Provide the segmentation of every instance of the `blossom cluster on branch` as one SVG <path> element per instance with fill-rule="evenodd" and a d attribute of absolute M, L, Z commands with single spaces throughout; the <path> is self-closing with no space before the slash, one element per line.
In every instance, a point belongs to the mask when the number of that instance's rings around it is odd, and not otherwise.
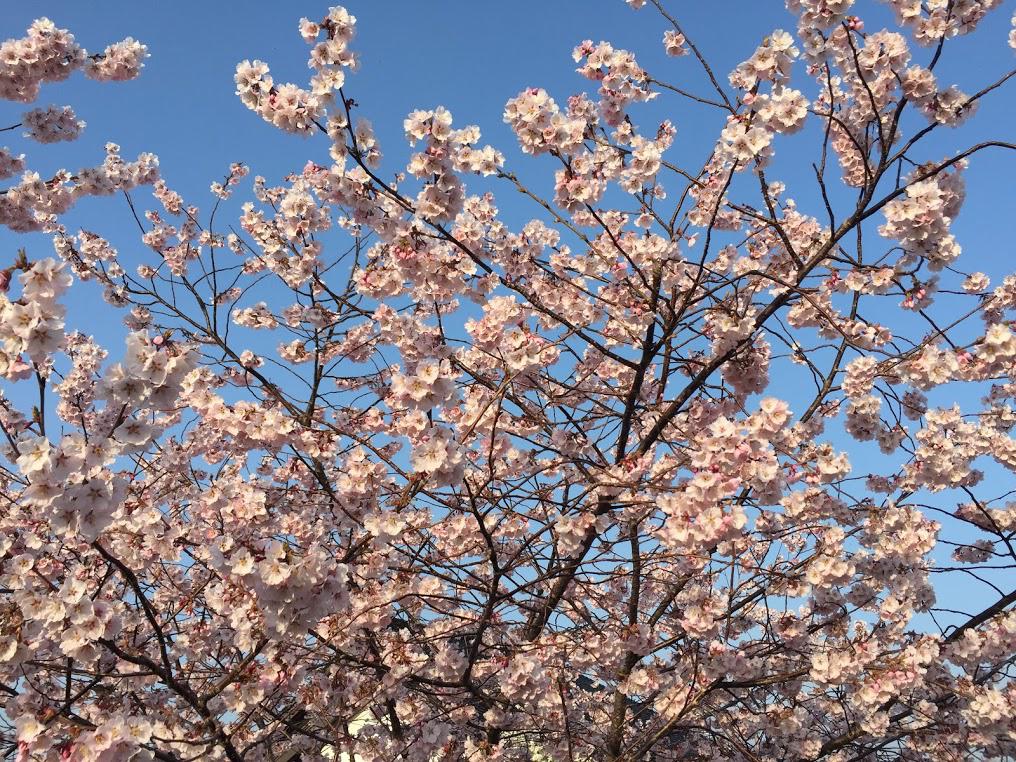
<path fill-rule="evenodd" d="M 401 125 L 407 146 L 384 146 L 348 90 L 357 66 L 355 17 L 343 7 L 298 24 L 312 73 L 305 84 L 277 83 L 262 60 L 241 61 L 234 78 L 239 101 L 274 128 L 306 137 L 310 159 L 275 185 L 236 162 L 212 185 L 205 209 L 173 188 L 150 153 L 128 163 L 111 142 L 102 165 L 43 179 L 8 148 L 0 151 L 0 225 L 51 235 L 53 251 L 20 250 L 0 276 L 0 750 L 18 760 L 320 760 L 505 761 L 1000 759 L 1016 758 L 1016 503 L 1011 500 L 1016 460 L 1016 273 L 990 281 L 996 265 L 961 247 L 953 223 L 963 211 L 971 166 L 1016 149 L 1001 137 L 963 142 L 982 99 L 1003 97 L 1016 69 L 990 77 L 969 96 L 948 81 L 952 38 L 973 34 L 1002 47 L 997 0 L 889 0 L 899 28 L 868 30 L 856 0 L 786 0 L 791 30 L 769 29 L 726 78 L 661 0 L 627 0 L 659 23 L 668 65 L 694 68 L 705 89 L 693 93 L 609 42 L 578 41 L 572 58 L 591 91 L 557 96 L 535 85 L 509 99 L 501 116 L 519 143 L 514 156 L 436 103 L 410 112 Z M 0 98 L 26 104 L 77 68 L 99 81 L 137 77 L 147 50 L 130 37 L 93 56 L 43 19 L 0 49 Z M 102 228 L 69 230 L 61 217 L 80 196 L 122 193 L 137 240 L 116 242 Z M 124 346 L 102 347 L 68 318 L 66 290 L 96 288 L 124 321 Z M 72 107 L 38 107 L 17 125 L 39 144 L 71 140 L 85 127 Z M 673 158 L 686 112 L 717 126 L 692 166 Z M 524 184 L 513 165 L 547 168 L 544 184 Z M 786 160 L 813 169 L 813 183 L 789 183 Z M 508 195 L 531 207 L 523 222 L 498 207 Z"/>

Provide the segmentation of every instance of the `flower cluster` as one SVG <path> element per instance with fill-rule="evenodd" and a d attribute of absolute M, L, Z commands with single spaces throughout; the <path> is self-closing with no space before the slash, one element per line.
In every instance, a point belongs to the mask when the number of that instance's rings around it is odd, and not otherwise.
<path fill-rule="evenodd" d="M 65 308 L 55 300 L 71 285 L 71 278 L 64 270 L 64 265 L 51 258 L 47 258 L 30 265 L 23 265 L 24 271 L 19 277 L 22 287 L 21 297 L 13 302 L 0 294 L 0 319 L 3 350 L 0 354 L 0 372 L 12 381 L 21 378 L 29 368 L 22 356 L 27 355 L 37 368 L 43 366 L 50 355 L 61 347 L 64 337 Z"/>
<path fill-rule="evenodd" d="M 74 111 L 68 106 L 60 108 L 52 106 L 45 109 L 34 109 L 25 113 L 22 118 L 22 124 L 26 129 L 25 136 L 42 143 L 50 143 L 62 141 L 71 141 L 77 138 L 85 126 L 84 122 L 76 119 Z"/>
<path fill-rule="evenodd" d="M 246 60 L 238 64 L 235 75 L 236 93 L 243 104 L 260 115 L 266 121 L 283 130 L 306 135 L 319 127 L 334 96 L 344 83 L 346 69 L 356 68 L 356 55 L 348 47 L 354 35 L 356 19 L 344 9 L 332 9 L 321 22 L 313 22 L 302 18 L 299 31 L 307 43 L 313 45 L 309 64 L 315 71 L 308 90 L 291 83 L 276 84 L 270 75 L 268 65 L 258 60 Z M 318 41 L 323 33 L 326 39 Z"/>
<path fill-rule="evenodd" d="M 966 165 L 962 161 L 956 163 L 952 171 L 936 173 L 932 178 L 924 180 L 919 179 L 926 168 L 920 167 L 911 175 L 904 194 L 888 203 L 884 210 L 886 223 L 878 229 L 881 235 L 897 240 L 907 254 L 927 259 L 930 270 L 937 272 L 960 256 L 961 248 L 949 230 L 951 223 L 958 213 L 964 199 L 964 185 L 961 171 Z"/>
<path fill-rule="evenodd" d="M 87 52 L 76 43 L 73 36 L 67 30 L 57 28 L 49 19 L 41 18 L 32 23 L 23 38 L 5 40 L 0 47 L 0 99 L 28 103 L 37 99 L 41 84 L 61 81 L 67 78 L 76 69 L 82 67 L 87 59 Z"/>
<path fill-rule="evenodd" d="M 143 61 L 148 56 L 147 47 L 133 38 L 129 37 L 121 41 L 107 46 L 103 52 L 89 56 L 83 68 L 85 75 L 98 81 L 128 81 L 138 77 L 141 69 L 144 65 Z"/>
<path fill-rule="evenodd" d="M 591 40 L 586 40 L 574 49 L 572 56 L 576 63 L 581 63 L 577 71 L 588 79 L 599 82 L 600 108 L 604 120 L 608 125 L 617 126 L 622 122 L 629 104 L 654 99 L 658 94 L 649 88 L 649 74 L 638 65 L 631 51 L 616 49 L 605 41 L 594 45 Z"/>
<path fill-rule="evenodd" d="M 582 145 L 587 127 L 587 120 L 561 113 L 554 99 L 542 88 L 529 88 L 507 102 L 505 107 L 504 118 L 518 138 L 522 150 L 533 155 L 551 151 L 566 155 L 571 154 Z"/>

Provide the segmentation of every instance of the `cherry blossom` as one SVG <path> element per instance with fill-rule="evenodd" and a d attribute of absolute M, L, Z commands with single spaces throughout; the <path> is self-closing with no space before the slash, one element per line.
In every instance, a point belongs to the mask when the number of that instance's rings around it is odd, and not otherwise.
<path fill-rule="evenodd" d="M 299 22 L 273 56 L 308 64 L 305 78 L 280 84 L 252 49 L 234 71 L 237 99 L 269 126 L 303 137 L 307 155 L 282 178 L 249 176 L 257 161 L 231 163 L 193 192 L 161 175 L 153 153 L 129 161 L 112 142 L 97 165 L 40 175 L 33 153 L 78 136 L 89 106 L 18 106 L 27 146 L 0 149 L 0 222 L 20 237 L 0 271 L 0 745 L 15 759 L 404 760 L 817 760 L 1007 758 L 1015 755 L 1013 690 L 1016 437 L 1016 274 L 967 242 L 957 215 L 975 222 L 985 163 L 1015 148 L 979 104 L 1001 97 L 1012 72 L 955 75 L 954 37 L 1002 46 L 994 0 L 893 0 L 879 13 L 865 0 L 789 0 L 774 29 L 762 29 L 727 78 L 709 62 L 716 54 L 661 0 L 626 2 L 665 44 L 656 59 L 602 40 L 573 47 L 578 93 L 529 85 L 505 103 L 509 146 L 438 102 L 407 105 L 386 125 L 378 94 L 357 87 L 356 17 L 340 6 Z M 0 99 L 35 105 L 43 87 L 75 73 L 108 82 L 139 77 L 148 49 L 131 37 L 92 55 L 44 18 L 0 47 Z M 123 322 L 123 340 L 102 347 L 72 307 L 91 288 Z M 97 198 L 95 219 L 64 216 L 85 196 Z M 138 239 L 124 239 L 108 221 L 119 212 Z M 704 142 L 689 120 L 716 128 Z"/>

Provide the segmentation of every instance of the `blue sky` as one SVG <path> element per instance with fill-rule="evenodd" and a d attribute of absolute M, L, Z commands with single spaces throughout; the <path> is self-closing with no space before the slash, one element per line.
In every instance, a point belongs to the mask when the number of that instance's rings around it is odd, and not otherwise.
<path fill-rule="evenodd" d="M 105 141 L 119 142 L 126 158 L 148 150 L 160 155 L 164 178 L 189 201 L 210 209 L 209 182 L 221 179 L 231 161 L 243 161 L 273 184 L 311 159 L 327 162 L 327 146 L 321 138 L 304 139 L 281 133 L 244 108 L 234 94 L 233 73 L 238 60 L 265 59 L 277 81 L 305 82 L 307 49 L 296 31 L 299 17 L 322 18 L 328 4 L 308 1 L 170 2 L 45 0 L 5 4 L 0 37 L 20 36 L 33 18 L 44 15 L 71 31 L 91 51 L 130 35 L 147 44 L 151 55 L 139 80 L 121 84 L 98 84 L 79 76 L 45 88 L 37 105 L 71 104 L 88 125 L 80 141 L 44 148 L 4 132 L 0 143 L 27 154 L 29 166 L 43 172 L 101 162 Z M 385 154 L 382 175 L 400 170 L 408 153 L 402 134 L 402 120 L 411 109 L 444 105 L 454 113 L 456 125 L 479 124 L 485 139 L 508 155 L 511 169 L 546 194 L 553 183 L 550 163 L 521 155 L 501 116 L 505 101 L 527 86 L 543 86 L 562 104 L 571 93 L 594 90 L 595 85 L 574 72 L 571 47 L 587 38 L 636 51 L 639 62 L 656 77 L 696 92 L 707 92 L 704 78 L 692 58 L 667 59 L 660 44 L 665 24 L 650 6 L 636 13 L 619 0 L 515 0 L 511 2 L 352 0 L 346 5 L 359 21 L 354 48 L 361 56 L 361 70 L 348 80 L 347 90 L 376 128 Z M 1014 271 L 1011 221 L 1016 211 L 1016 196 L 1011 189 L 1011 156 L 988 152 L 975 160 L 967 174 L 969 199 L 953 230 L 964 247 L 966 266 L 995 276 Z M 669 6 L 710 61 L 721 80 L 773 29 L 795 27 L 781 0 L 717 0 L 706 4 L 672 0 Z M 950 42 L 938 71 L 943 84 L 955 83 L 969 93 L 1014 65 L 1013 52 L 1006 45 L 1012 6 L 994 12 L 974 36 Z M 679 127 L 670 159 L 697 166 L 706 155 L 723 120 L 714 110 L 665 94 L 651 104 L 633 109 L 633 119 L 644 127 L 668 117 Z M 1011 87 L 985 103 L 969 128 L 938 133 L 922 158 L 936 160 L 981 139 L 1011 135 L 1016 113 Z M 144 255 L 130 211 L 120 199 L 86 200 L 67 220 L 72 230 L 81 224 L 110 239 L 131 262 Z M 71 297 L 69 326 L 83 327 L 114 348 L 122 333 L 117 316 L 87 284 Z M 776 144 L 777 160 L 769 175 L 806 188 L 798 197 L 804 210 L 820 215 L 808 164 L 783 137 Z M 25 245 L 31 258 L 51 255 L 46 236 L 17 236 L 0 230 L 0 261 Z M 537 211 L 503 186 L 497 197 L 507 219 L 521 222 Z M 856 5 L 870 32 L 893 22 L 885 4 L 863 0 Z M 19 121 L 22 105 L 0 102 L 0 128 Z M 797 87 L 811 90 L 801 65 L 795 73 Z M 915 62 L 926 63 L 931 53 L 914 45 Z M 154 207 L 143 190 L 137 194 L 145 208 Z M 237 197 L 247 198 L 246 184 Z"/>

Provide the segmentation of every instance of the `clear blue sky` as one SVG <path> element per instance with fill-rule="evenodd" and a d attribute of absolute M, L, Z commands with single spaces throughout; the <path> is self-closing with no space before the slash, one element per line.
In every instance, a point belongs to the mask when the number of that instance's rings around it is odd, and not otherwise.
<path fill-rule="evenodd" d="M 44 15 L 71 31 L 91 51 L 129 35 L 147 43 L 151 55 L 139 80 L 122 84 L 97 84 L 77 75 L 64 83 L 45 87 L 38 105 L 71 104 L 88 125 L 80 141 L 44 148 L 6 132 L 0 142 L 28 154 L 29 165 L 42 172 L 100 162 L 105 141 L 119 142 L 126 157 L 148 150 L 160 155 L 165 180 L 190 202 L 209 208 L 208 183 L 220 179 L 230 162 L 243 161 L 273 184 L 311 159 L 327 163 L 326 141 L 282 134 L 245 109 L 234 95 L 233 72 L 238 60 L 260 58 L 268 62 L 277 81 L 307 82 L 307 47 L 296 32 L 299 17 L 322 18 L 327 2 L 251 0 L 247 2 L 170 2 L 43 0 L 5 4 L 0 36 L 19 37 L 33 18 Z M 509 155 L 512 169 L 547 193 L 553 182 L 550 164 L 517 154 L 514 137 L 500 119 L 505 101 L 527 86 L 544 86 L 562 104 L 571 93 L 595 90 L 595 85 L 574 72 L 571 47 L 586 38 L 637 51 L 639 62 L 655 76 L 693 91 L 706 93 L 705 80 L 692 58 L 667 59 L 660 44 L 665 24 L 650 6 L 636 13 L 620 0 L 407 1 L 395 0 L 351 0 L 345 5 L 359 20 L 354 49 L 361 55 L 361 70 L 348 80 L 347 90 L 377 129 L 385 154 L 384 175 L 399 170 L 408 154 L 402 134 L 402 120 L 411 109 L 444 105 L 454 113 L 456 125 L 479 124 L 485 139 Z M 964 264 L 998 277 L 1014 268 L 1011 221 L 1016 213 L 1016 195 L 1011 191 L 1013 158 L 993 152 L 976 159 L 968 173 L 968 201 L 953 230 L 965 249 Z M 717 0 L 707 3 L 671 0 L 669 7 L 710 60 L 721 79 L 774 28 L 795 29 L 780 0 Z M 940 81 L 971 92 L 1014 65 L 1014 55 L 1005 43 L 1013 8 L 1009 5 L 994 12 L 973 37 L 950 42 L 939 70 Z M 715 111 L 666 94 L 653 103 L 633 110 L 634 120 L 645 127 L 668 117 L 678 126 L 677 141 L 668 158 L 699 165 L 723 122 Z M 922 159 L 941 159 L 963 144 L 1012 135 L 1016 112 L 1012 83 L 984 105 L 970 126 L 957 132 L 942 130 Z M 87 201 L 67 220 L 72 230 L 81 224 L 109 238 L 133 263 L 143 251 L 132 219 L 122 200 Z M 86 286 L 72 296 L 70 327 L 84 327 L 116 351 L 121 319 Z M 808 165 L 780 138 L 771 179 L 805 183 L 808 190 L 798 196 L 803 209 L 821 216 Z M 32 258 L 49 255 L 52 247 L 44 236 L 14 236 L 0 229 L 0 266 L 25 244 Z M 862 0 L 856 6 L 871 32 L 893 22 L 884 3 Z M 509 220 L 536 212 L 505 187 L 497 196 Z M 20 121 L 21 104 L 0 103 L 0 127 Z M 796 85 L 809 91 L 809 80 L 799 64 Z M 915 62 L 926 63 L 930 52 L 914 46 Z"/>

